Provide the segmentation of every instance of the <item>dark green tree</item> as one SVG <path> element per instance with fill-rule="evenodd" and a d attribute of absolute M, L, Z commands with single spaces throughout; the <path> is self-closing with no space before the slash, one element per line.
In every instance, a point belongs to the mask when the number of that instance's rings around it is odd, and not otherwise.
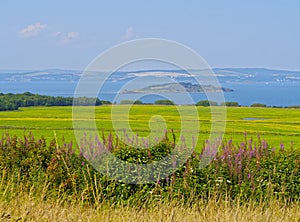
<path fill-rule="evenodd" d="M 211 106 L 218 106 L 218 103 L 214 101 L 204 100 L 202 100 L 198 102 L 197 101 L 196 106 L 206 106 L 204 107 Z"/>
<path fill-rule="evenodd" d="M 159 105 L 175 105 L 175 103 L 173 101 L 169 100 L 157 100 L 157 102 L 156 100 L 154 104 Z"/>

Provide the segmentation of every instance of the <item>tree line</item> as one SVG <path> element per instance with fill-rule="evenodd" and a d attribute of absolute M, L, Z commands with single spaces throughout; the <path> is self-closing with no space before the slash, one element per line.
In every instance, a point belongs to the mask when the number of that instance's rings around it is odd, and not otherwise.
<path fill-rule="evenodd" d="M 215 101 L 205 100 L 201 100 L 194 104 L 192 105 L 208 107 L 211 106 L 217 106 L 236 107 L 242 107 L 240 106 L 246 107 L 248 107 L 244 105 L 240 105 L 238 102 L 232 101 L 228 101 L 220 103 L 219 103 Z M 171 100 L 157 100 L 153 103 L 144 103 L 140 100 L 121 100 L 120 103 L 122 105 L 129 105 L 127 104 L 140 105 L 177 105 Z M 300 107 L 299 105 L 287 106 L 269 106 L 265 104 L 261 103 L 254 103 L 249 106 L 250 107 L 258 107 L 265 108 L 263 107 L 274 108 L 289 108 L 300 109 Z"/>
<path fill-rule="evenodd" d="M 89 106 L 94 105 L 96 106 L 113 104 L 109 101 L 101 100 L 99 98 L 81 97 L 68 97 L 56 96 L 58 97 L 35 94 L 28 92 L 21 94 L 17 94 L 9 93 L 5 94 L 0 92 L 0 111 L 8 111 L 17 110 L 21 107 L 40 106 L 70 106 L 74 105 L 83 106 Z M 233 102 L 229 101 L 219 104 L 214 101 L 205 100 L 201 100 L 194 105 L 199 106 L 219 106 L 217 105 L 225 106 L 229 106 L 236 107 L 240 106 L 238 102 Z M 119 104 L 127 105 L 125 104 L 147 105 L 154 104 L 152 103 L 144 103 L 140 100 L 121 100 Z M 168 100 L 158 100 L 154 102 L 155 105 L 175 105 L 174 101 Z M 253 107 L 269 107 L 265 104 L 255 103 L 250 106 Z M 272 106 L 275 108 L 300 108 L 300 106 L 294 106 L 284 107 Z"/>
<path fill-rule="evenodd" d="M 157 100 L 153 103 L 144 103 L 140 100 L 121 100 L 120 103 L 122 105 L 134 104 L 135 105 L 152 105 L 150 104 L 159 105 L 177 105 L 171 100 Z M 217 102 L 213 101 L 205 100 L 201 100 L 194 105 L 199 106 L 217 106 L 219 105 Z M 222 106 L 236 106 L 236 107 L 240 106 L 238 102 L 232 102 L 228 101 L 230 102 L 224 102 L 220 104 Z"/>
<path fill-rule="evenodd" d="M 71 97 L 66 97 L 58 96 L 56 97 L 52 96 L 48 96 L 30 93 L 31 92 L 26 92 L 22 94 L 15 94 L 11 93 L 3 94 L 5 93 L 0 93 L 0 111 L 4 111 L 17 110 L 21 107 L 42 106 L 62 106 L 83 105 L 81 106 L 95 105 L 97 106 L 105 104 L 111 104 L 111 102 L 102 100 L 98 99 L 100 98 L 78 97 L 75 98 Z"/>

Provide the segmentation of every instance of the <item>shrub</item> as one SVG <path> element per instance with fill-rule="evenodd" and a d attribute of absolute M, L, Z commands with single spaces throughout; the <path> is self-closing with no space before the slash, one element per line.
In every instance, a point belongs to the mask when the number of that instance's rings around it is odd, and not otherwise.
<path fill-rule="evenodd" d="M 175 103 L 173 101 L 169 100 L 157 100 L 157 102 L 156 100 L 154 104 L 159 105 L 175 105 Z"/>
<path fill-rule="evenodd" d="M 259 103 L 255 103 L 250 106 L 252 107 L 267 107 L 266 104 Z"/>
<path fill-rule="evenodd" d="M 239 106 L 238 102 L 234 102 L 228 101 L 230 102 L 225 102 L 221 103 L 221 106 L 225 106 L 238 107 Z"/>
<path fill-rule="evenodd" d="M 196 106 L 206 106 L 204 107 L 211 106 L 218 106 L 218 103 L 214 101 L 204 100 L 202 100 L 198 102 L 197 101 Z"/>
<path fill-rule="evenodd" d="M 143 102 L 139 100 L 122 100 L 121 99 L 120 104 L 124 105 L 135 104 L 143 104 Z"/>
<path fill-rule="evenodd" d="M 300 109 L 300 106 L 298 105 L 294 105 L 292 106 L 288 106 L 287 108 Z"/>

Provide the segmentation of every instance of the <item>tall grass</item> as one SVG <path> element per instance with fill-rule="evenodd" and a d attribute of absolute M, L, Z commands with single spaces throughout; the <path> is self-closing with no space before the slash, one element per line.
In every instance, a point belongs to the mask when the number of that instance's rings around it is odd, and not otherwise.
<path fill-rule="evenodd" d="M 212 199 L 208 201 L 198 202 L 189 207 L 183 205 L 178 202 L 160 203 L 152 207 L 128 206 L 123 206 L 113 207 L 106 204 L 100 204 L 97 206 L 83 206 L 76 202 L 67 204 L 63 201 L 59 200 L 51 200 L 45 201 L 41 198 L 26 195 L 20 196 L 9 201 L 0 200 L 0 220 L 3 221 L 104 221 L 110 221 L 114 222 L 123 221 L 164 221 L 168 222 L 179 221 L 229 221 L 253 221 L 296 222 L 300 220 L 300 209 L 299 204 L 286 205 L 281 202 L 273 200 L 267 204 L 263 203 L 257 204 L 252 202 L 242 205 L 234 205 L 224 201 Z"/>
<path fill-rule="evenodd" d="M 100 173 L 94 169 L 84 157 L 88 153 L 100 150 L 99 156 L 109 151 L 122 160 L 140 164 L 144 164 L 159 160 L 174 149 L 176 142 L 175 136 L 166 135 L 160 142 L 153 146 L 147 141 L 138 144 L 139 138 L 129 138 L 125 135 L 122 139 L 103 134 L 102 138 L 83 138 L 82 142 L 78 147 L 70 142 L 63 142 L 59 146 L 56 140 L 47 141 L 43 138 L 36 139 L 31 133 L 21 138 L 4 133 L 0 141 L 0 208 L 2 212 L 2 219 L 25 220 L 79 220 L 128 221 L 147 221 L 159 219 L 166 221 L 177 221 L 181 218 L 194 221 L 204 220 L 223 221 L 240 221 L 255 220 L 260 221 L 269 217 L 275 222 L 278 218 L 295 221 L 299 220 L 300 168 L 300 149 L 286 149 L 283 144 L 276 150 L 264 140 L 259 137 L 254 140 L 246 135 L 241 143 L 236 143 L 232 140 L 224 141 L 218 146 L 219 151 L 213 158 L 211 163 L 203 168 L 199 167 L 204 154 L 211 154 L 215 145 L 208 140 L 204 145 L 201 153 L 194 152 L 186 162 L 180 168 L 167 178 L 159 178 L 156 182 L 145 184 L 125 184 Z M 132 144 L 143 146 L 144 150 L 136 148 Z M 80 151 L 83 145 L 85 150 Z"/>

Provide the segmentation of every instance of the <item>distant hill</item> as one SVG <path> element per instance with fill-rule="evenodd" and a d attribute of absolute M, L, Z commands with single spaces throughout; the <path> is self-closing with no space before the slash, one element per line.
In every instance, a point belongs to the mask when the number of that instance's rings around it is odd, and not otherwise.
<path fill-rule="evenodd" d="M 300 71 L 279 70 L 260 68 L 214 68 L 213 70 L 220 83 L 237 82 L 247 82 L 251 83 L 262 82 L 291 82 L 300 81 Z M 0 70 L 0 81 L 18 81 L 22 82 L 39 81 L 71 81 L 75 82 L 79 80 L 82 73 L 82 71 L 78 70 L 46 69 L 44 70 L 34 70 L 30 71 L 18 70 Z M 154 70 L 123 71 L 117 71 L 107 79 L 115 82 L 120 81 L 127 81 L 137 77 L 169 77 L 176 80 L 178 82 L 191 82 L 190 79 L 197 73 L 205 75 L 206 71 L 204 70 L 161 70 L 158 69 Z M 94 75 L 100 75 L 104 72 L 95 72 Z"/>

